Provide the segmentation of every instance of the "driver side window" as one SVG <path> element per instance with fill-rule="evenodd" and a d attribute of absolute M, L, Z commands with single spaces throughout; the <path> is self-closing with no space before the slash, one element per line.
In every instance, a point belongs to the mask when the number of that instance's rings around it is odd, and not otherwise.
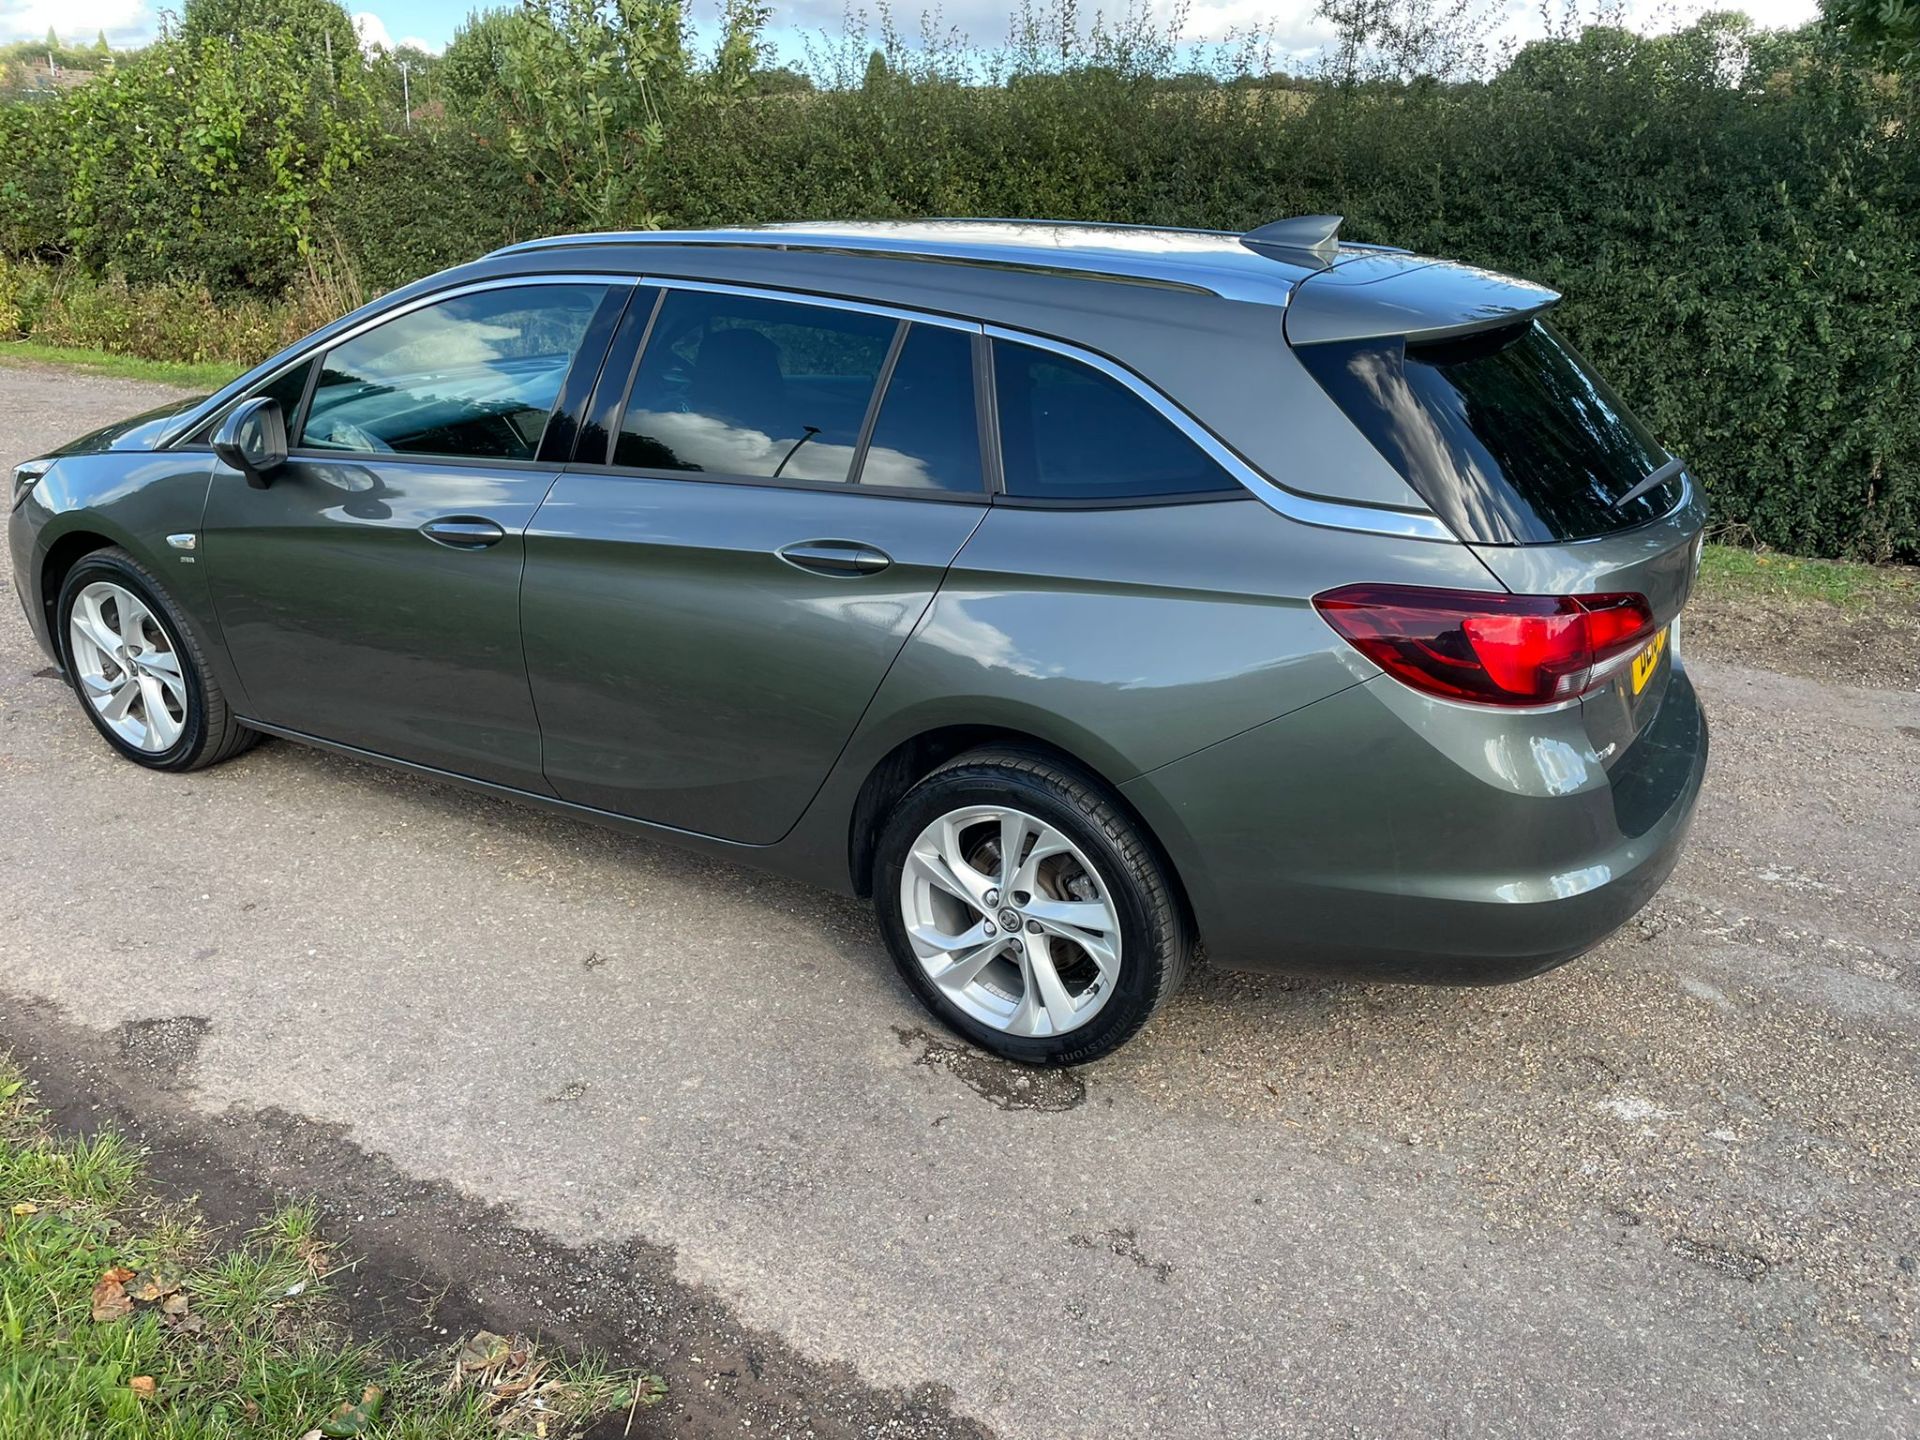
<path fill-rule="evenodd" d="M 310 450 L 532 461 L 570 365 L 607 286 L 585 284 L 519 286 L 473 292 L 412 310 L 336 347 L 323 358 L 297 447 Z"/>

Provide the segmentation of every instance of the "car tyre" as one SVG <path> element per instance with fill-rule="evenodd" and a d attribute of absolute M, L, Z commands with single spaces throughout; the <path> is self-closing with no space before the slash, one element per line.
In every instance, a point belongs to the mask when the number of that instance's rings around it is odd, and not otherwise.
<path fill-rule="evenodd" d="M 930 772 L 897 803 L 885 822 L 876 849 L 873 892 L 881 928 L 900 975 L 941 1022 L 973 1044 L 1011 1060 L 1038 1066 L 1073 1066 L 1107 1054 L 1135 1035 L 1179 987 L 1193 944 L 1169 868 L 1149 836 L 1097 780 L 1046 754 L 997 747 L 964 753 Z M 1012 866 L 1003 859 L 1010 847 L 1019 851 Z"/>
<path fill-rule="evenodd" d="M 89 553 L 64 578 L 56 601 L 54 631 L 67 676 L 87 716 L 113 749 L 126 759 L 155 770 L 183 773 L 231 759 L 260 738 L 238 720 L 206 663 L 203 648 L 190 623 L 154 575 L 117 546 Z"/>

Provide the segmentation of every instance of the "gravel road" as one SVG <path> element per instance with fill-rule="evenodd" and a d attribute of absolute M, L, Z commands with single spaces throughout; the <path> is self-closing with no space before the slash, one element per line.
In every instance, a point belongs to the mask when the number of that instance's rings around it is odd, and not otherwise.
<path fill-rule="evenodd" d="M 11 594 L 0 603 L 0 1032 L 71 1117 L 116 1116 L 148 1137 L 164 1177 L 203 1190 L 227 1173 L 322 1197 L 336 1235 L 452 1290 L 460 1313 L 608 1345 L 669 1375 L 675 1398 L 648 1421 L 657 1434 L 1113 1436 L 1916 1436 L 1920 1421 L 1920 692 L 1801 677 L 1689 652 L 1715 731 L 1714 769 L 1687 857 L 1649 911 L 1595 954 L 1532 983 L 1472 992 L 1294 983 L 1203 972 L 1160 1020 L 1118 1056 L 1070 1075 L 1026 1075 L 947 1043 L 893 978 L 865 908 L 748 871 L 284 743 L 191 778 L 159 777 L 112 759 L 33 646 Z M 149 386 L 0 367 L 0 462 L 164 398 Z M 390 1322 L 432 1330 L 431 1309 Z"/>

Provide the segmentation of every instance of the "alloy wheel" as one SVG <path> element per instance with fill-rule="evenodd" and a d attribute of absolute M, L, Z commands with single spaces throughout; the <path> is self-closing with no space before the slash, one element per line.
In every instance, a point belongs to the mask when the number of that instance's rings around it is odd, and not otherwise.
<path fill-rule="evenodd" d="M 1082 850 L 1058 828 L 1024 811 L 1000 806 L 974 806 L 951 811 L 926 826 L 910 849 L 901 875 L 900 898 L 907 936 L 926 975 L 956 1007 L 975 1020 L 1013 1036 L 1054 1036 L 1082 1027 L 1102 1009 L 1114 991 L 1121 964 L 1121 926 L 1109 888 Z"/>
<path fill-rule="evenodd" d="M 75 595 L 69 618 L 70 651 L 80 689 L 101 721 L 126 744 L 145 753 L 164 753 L 181 738 L 188 716 L 188 693 L 174 644 L 145 602 L 128 589 L 106 580 L 87 584 Z"/>

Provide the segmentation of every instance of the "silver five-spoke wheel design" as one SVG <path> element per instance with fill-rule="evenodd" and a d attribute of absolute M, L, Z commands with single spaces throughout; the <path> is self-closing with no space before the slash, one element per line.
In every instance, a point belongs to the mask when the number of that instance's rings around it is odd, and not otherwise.
<path fill-rule="evenodd" d="M 914 842 L 902 872 L 900 897 L 907 935 L 926 974 L 954 1004 L 973 1019 L 1013 1036 L 1058 1036 L 1088 1023 L 1112 996 L 1121 965 L 1121 926 L 1109 889 L 1086 855 L 1057 828 L 1025 812 L 996 805 L 954 809 L 928 825 Z"/>
<path fill-rule="evenodd" d="M 80 688 L 101 720 L 126 743 L 142 751 L 156 754 L 172 748 L 184 731 L 188 712 L 188 694 L 182 675 L 180 659 L 166 633 L 145 603 L 131 591 L 107 581 L 96 581 L 83 587 L 74 599 L 68 624 L 71 651 Z"/>

